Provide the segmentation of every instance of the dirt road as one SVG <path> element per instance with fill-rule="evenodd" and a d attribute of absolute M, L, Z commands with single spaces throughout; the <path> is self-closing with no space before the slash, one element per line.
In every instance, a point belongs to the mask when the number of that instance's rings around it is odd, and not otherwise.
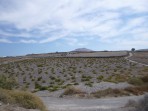
<path fill-rule="evenodd" d="M 97 99 L 82 99 L 66 98 L 68 99 L 63 98 L 47 97 L 41 97 L 41 98 L 47 107 L 49 111 L 120 111 L 118 110 L 123 111 L 127 111 L 130 109 L 124 108 L 123 108 L 128 101 L 130 100 L 134 100 L 136 101 L 143 97 L 144 96 L 131 96 L 127 97 L 123 97 L 113 98 Z"/>
<path fill-rule="evenodd" d="M 145 66 L 148 66 L 147 64 L 144 64 L 136 61 L 130 60 L 130 56 L 131 57 L 134 55 L 131 53 L 130 52 L 128 57 L 126 57 L 124 58 L 130 62 L 134 63 Z"/>

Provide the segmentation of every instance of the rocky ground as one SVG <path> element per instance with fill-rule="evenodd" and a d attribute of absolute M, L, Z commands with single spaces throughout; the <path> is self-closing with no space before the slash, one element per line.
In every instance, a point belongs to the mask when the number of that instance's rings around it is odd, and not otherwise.
<path fill-rule="evenodd" d="M 6 104 L 8 105 L 0 103 L 0 111 L 38 111 L 40 110 L 32 109 L 27 109 L 20 107 L 14 106 L 16 105 L 12 105 Z"/>

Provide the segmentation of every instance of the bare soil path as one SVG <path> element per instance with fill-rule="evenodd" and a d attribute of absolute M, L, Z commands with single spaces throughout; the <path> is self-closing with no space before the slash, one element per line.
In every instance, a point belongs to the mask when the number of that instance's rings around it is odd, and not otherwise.
<path fill-rule="evenodd" d="M 148 66 L 147 64 L 141 63 L 136 61 L 130 60 L 130 56 L 131 57 L 134 55 L 131 53 L 130 52 L 128 57 L 126 57 L 124 58 L 130 62 L 134 63 L 145 66 Z"/>

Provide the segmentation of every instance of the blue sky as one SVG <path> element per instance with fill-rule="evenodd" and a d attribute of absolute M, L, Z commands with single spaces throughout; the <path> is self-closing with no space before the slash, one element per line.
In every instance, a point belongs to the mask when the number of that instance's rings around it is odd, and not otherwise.
<path fill-rule="evenodd" d="M 33 53 L 44 53 L 60 51 L 69 51 L 74 49 L 79 48 L 85 47 L 94 50 L 129 50 L 133 47 L 137 49 L 141 49 L 148 48 L 148 4 L 147 6 L 148 0 L 0 0 L 0 56 L 8 56 L 23 55 Z"/>

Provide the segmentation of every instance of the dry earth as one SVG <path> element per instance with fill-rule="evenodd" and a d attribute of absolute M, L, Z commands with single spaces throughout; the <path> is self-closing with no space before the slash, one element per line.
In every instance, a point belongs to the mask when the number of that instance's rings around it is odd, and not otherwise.
<path fill-rule="evenodd" d="M 40 110 L 32 109 L 27 109 L 20 107 L 15 106 L 13 105 L 9 105 L 1 104 L 0 107 L 0 111 L 38 111 Z"/>
<path fill-rule="evenodd" d="M 131 57 L 130 58 L 130 59 L 138 62 L 143 63 L 148 65 L 148 51 L 144 51 L 146 52 L 133 52 L 133 56 Z"/>
<path fill-rule="evenodd" d="M 21 88 L 23 87 L 31 90 L 38 89 L 42 89 L 42 87 L 49 90 L 50 91 L 55 91 L 61 89 L 63 89 L 70 85 L 82 85 L 80 84 L 90 87 L 96 87 L 95 85 L 103 81 L 106 82 L 115 82 L 117 83 L 126 81 L 130 78 L 134 76 L 142 76 L 147 74 L 148 73 L 144 71 L 146 67 L 142 65 L 137 64 L 129 62 L 129 61 L 124 59 L 124 57 L 118 57 L 116 58 L 40 58 L 25 60 L 15 62 L 11 63 L 5 64 L 0 65 L 0 73 L 3 74 L 10 76 L 13 76 L 17 78 Z"/>

